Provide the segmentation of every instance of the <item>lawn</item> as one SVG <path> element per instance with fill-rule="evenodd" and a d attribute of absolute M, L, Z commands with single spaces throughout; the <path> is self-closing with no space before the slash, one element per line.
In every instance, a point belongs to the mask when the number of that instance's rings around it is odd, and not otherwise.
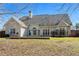
<path fill-rule="evenodd" d="M 79 56 L 79 38 L 70 38 L 66 37 L 68 38 L 55 38 L 45 39 L 47 40 L 43 39 L 12 39 L 0 38 L 0 55 L 4 56 L 8 55 L 6 56 L 18 56 L 16 55 L 20 56 L 24 56 L 22 55 L 27 56 L 72 56 L 70 55 L 75 56 Z"/>

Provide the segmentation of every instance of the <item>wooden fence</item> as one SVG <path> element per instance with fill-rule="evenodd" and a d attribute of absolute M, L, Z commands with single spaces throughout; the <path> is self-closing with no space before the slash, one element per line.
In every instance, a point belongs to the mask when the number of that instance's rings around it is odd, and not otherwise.
<path fill-rule="evenodd" d="M 7 37 L 9 37 L 9 35 L 4 33 L 6 32 L 4 31 L 0 31 L 0 38 Z"/>

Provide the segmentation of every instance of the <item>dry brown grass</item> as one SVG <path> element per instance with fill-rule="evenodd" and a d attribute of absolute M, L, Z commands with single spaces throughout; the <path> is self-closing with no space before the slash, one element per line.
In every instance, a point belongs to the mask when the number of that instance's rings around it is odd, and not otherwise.
<path fill-rule="evenodd" d="M 64 55 L 68 56 L 73 55 L 77 55 L 75 56 L 79 55 L 79 38 L 53 38 L 50 40 L 35 39 L 31 40 L 33 39 L 16 39 L 18 40 L 14 39 L 0 39 L 0 55 L 5 56 L 5 55 L 9 56 L 7 55 L 14 56 L 18 56 L 16 55 L 21 56 L 28 56 L 26 55 L 31 56 L 53 56 L 53 55 L 57 56 L 58 54 L 58 56 L 62 55 L 66 56 Z"/>

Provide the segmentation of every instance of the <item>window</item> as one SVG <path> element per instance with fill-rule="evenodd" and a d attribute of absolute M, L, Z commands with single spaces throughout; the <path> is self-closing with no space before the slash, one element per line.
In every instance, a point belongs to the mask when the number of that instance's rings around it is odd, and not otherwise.
<path fill-rule="evenodd" d="M 55 35 L 57 36 L 59 31 L 57 28 L 55 31 Z"/>
<path fill-rule="evenodd" d="M 38 30 L 38 35 L 40 35 L 40 30 Z"/>
<path fill-rule="evenodd" d="M 60 31 L 60 36 L 61 36 L 65 35 L 65 31 L 64 28 L 61 28 Z"/>
<path fill-rule="evenodd" d="M 55 36 L 55 31 L 51 31 L 51 36 Z"/>
<path fill-rule="evenodd" d="M 49 36 L 49 28 L 47 31 L 47 35 Z"/>
<path fill-rule="evenodd" d="M 44 29 L 43 32 L 43 36 L 49 36 L 49 29 Z"/>
<path fill-rule="evenodd" d="M 28 34 L 30 35 L 28 36 L 31 36 L 31 32 L 30 29 Z"/>
<path fill-rule="evenodd" d="M 15 34 L 15 29 L 13 28 L 14 29 L 10 29 L 10 34 L 13 35 Z"/>
<path fill-rule="evenodd" d="M 51 32 L 51 36 L 59 36 L 59 31 L 60 30 L 56 29 L 52 31 Z"/>
<path fill-rule="evenodd" d="M 47 31 L 43 30 L 43 36 L 45 36 L 46 32 Z"/>
<path fill-rule="evenodd" d="M 33 29 L 33 35 L 37 35 L 37 31 L 35 27 Z"/>

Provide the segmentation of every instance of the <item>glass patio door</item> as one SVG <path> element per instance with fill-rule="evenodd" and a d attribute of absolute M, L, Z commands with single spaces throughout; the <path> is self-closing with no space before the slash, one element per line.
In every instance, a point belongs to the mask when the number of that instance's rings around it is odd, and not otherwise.
<path fill-rule="evenodd" d="M 10 30 L 10 35 L 15 35 L 15 30 L 16 29 L 12 28 Z"/>

